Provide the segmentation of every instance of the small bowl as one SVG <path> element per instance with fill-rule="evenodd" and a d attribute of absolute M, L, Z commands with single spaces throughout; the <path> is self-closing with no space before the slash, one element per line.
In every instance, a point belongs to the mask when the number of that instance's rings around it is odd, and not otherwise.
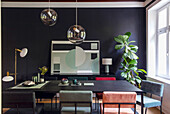
<path fill-rule="evenodd" d="M 63 84 L 67 84 L 69 82 L 68 79 L 64 78 L 66 79 L 62 79 L 61 82 Z"/>

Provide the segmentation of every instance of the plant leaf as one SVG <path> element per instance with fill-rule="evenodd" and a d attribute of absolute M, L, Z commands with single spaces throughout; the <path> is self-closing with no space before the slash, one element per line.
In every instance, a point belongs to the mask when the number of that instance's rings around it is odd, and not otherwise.
<path fill-rule="evenodd" d="M 132 50 L 136 53 L 138 49 L 138 46 L 134 46 L 130 48 L 132 49 L 130 50 Z M 129 45 L 129 47 L 130 47 L 130 46 Z"/>
<path fill-rule="evenodd" d="M 138 69 L 138 71 L 144 72 L 146 74 L 148 73 L 143 69 Z"/>
<path fill-rule="evenodd" d="M 129 38 L 131 36 L 131 32 L 126 32 L 125 35 L 127 35 Z"/>
<path fill-rule="evenodd" d="M 137 70 L 137 67 L 133 66 L 134 67 L 128 67 L 129 69 L 135 71 L 133 70 Z"/>
<path fill-rule="evenodd" d="M 128 63 L 125 57 L 123 57 L 125 63 L 128 65 Z"/>
<path fill-rule="evenodd" d="M 129 41 L 128 44 L 135 42 L 137 41 Z"/>
<path fill-rule="evenodd" d="M 135 76 L 137 79 L 142 80 L 139 76 Z"/>
<path fill-rule="evenodd" d="M 141 80 L 140 79 L 136 79 L 137 83 L 140 84 L 141 82 Z"/>
<path fill-rule="evenodd" d="M 135 60 L 131 60 L 128 64 L 137 64 L 137 60 L 133 59 Z"/>
<path fill-rule="evenodd" d="M 117 49 L 118 50 L 123 48 L 125 46 L 121 44 L 117 44 L 119 45 L 115 45 L 115 49 Z"/>
<path fill-rule="evenodd" d="M 138 72 L 134 70 L 135 73 L 138 77 L 139 73 Z"/>
<path fill-rule="evenodd" d="M 133 56 L 133 59 L 139 59 L 139 57 L 135 54 L 132 52 L 131 52 Z"/>
<path fill-rule="evenodd" d="M 117 36 L 119 37 L 115 37 L 114 40 L 119 43 L 123 43 L 123 39 L 120 37 L 122 35 Z"/>
<path fill-rule="evenodd" d="M 127 78 L 127 73 L 125 72 L 121 72 L 121 76 L 125 78 Z"/>
<path fill-rule="evenodd" d="M 126 42 L 128 40 L 129 36 L 127 35 L 122 35 L 123 41 Z"/>

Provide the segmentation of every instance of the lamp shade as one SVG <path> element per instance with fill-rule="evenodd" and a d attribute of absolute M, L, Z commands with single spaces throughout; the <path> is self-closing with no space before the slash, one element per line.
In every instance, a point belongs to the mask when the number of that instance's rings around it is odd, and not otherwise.
<path fill-rule="evenodd" d="M 14 78 L 11 76 L 5 76 L 1 79 L 5 82 L 8 82 L 13 80 Z"/>
<path fill-rule="evenodd" d="M 25 57 L 27 55 L 28 51 L 28 49 L 27 48 L 23 48 L 20 53 L 21 58 L 22 57 Z"/>
<path fill-rule="evenodd" d="M 102 64 L 105 65 L 112 65 L 112 58 L 102 58 Z"/>

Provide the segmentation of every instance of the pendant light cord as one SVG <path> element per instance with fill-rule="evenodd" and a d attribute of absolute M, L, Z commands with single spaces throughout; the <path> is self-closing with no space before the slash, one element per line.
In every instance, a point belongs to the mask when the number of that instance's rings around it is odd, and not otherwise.
<path fill-rule="evenodd" d="M 77 26 L 77 0 L 76 1 L 76 28 Z"/>
<path fill-rule="evenodd" d="M 49 11 L 50 9 L 50 0 L 49 1 L 48 6 L 49 4 Z"/>

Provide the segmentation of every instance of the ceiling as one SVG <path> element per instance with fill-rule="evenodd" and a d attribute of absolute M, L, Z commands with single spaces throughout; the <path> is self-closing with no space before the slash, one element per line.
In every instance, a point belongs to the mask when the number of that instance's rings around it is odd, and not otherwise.
<path fill-rule="evenodd" d="M 77 0 L 78 2 L 143 2 L 146 0 Z M 49 0 L 0 0 L 3 2 L 48 2 Z M 75 2 L 76 0 L 50 0 L 52 2 Z"/>

